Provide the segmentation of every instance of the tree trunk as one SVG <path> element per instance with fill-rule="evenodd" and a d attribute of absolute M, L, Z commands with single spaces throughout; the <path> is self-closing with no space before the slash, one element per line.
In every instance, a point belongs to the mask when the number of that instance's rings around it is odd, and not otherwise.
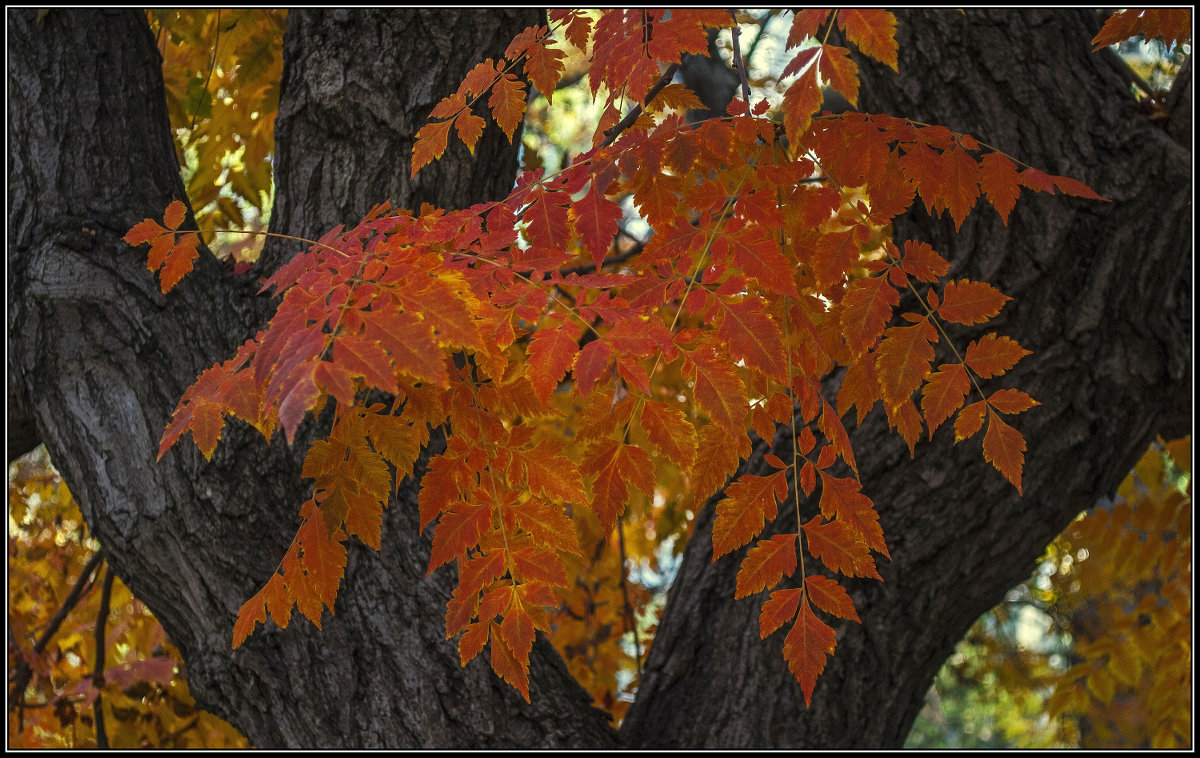
<path fill-rule="evenodd" d="M 1006 227 L 990 207 L 976 208 L 957 234 L 948 218 L 932 221 L 915 212 L 896 228 L 896 240 L 924 239 L 952 261 L 954 277 L 988 281 L 1015 299 L 983 330 L 951 332 L 960 349 L 987 330 L 1008 334 L 1034 353 L 990 388 L 1018 386 L 1043 404 L 1014 419 L 1027 442 L 1023 498 L 982 457 L 979 438 L 954 446 L 950 423 L 917 446 L 914 459 L 877 409 L 853 435 L 865 491 L 876 501 L 892 560 L 878 562 L 884 583 L 856 579 L 851 591 L 863 623 L 841 622 L 835 654 L 819 680 L 809 709 L 781 656 L 784 632 L 760 641 L 757 620 L 763 595 L 733 602 L 734 578 L 744 550 L 711 563 L 712 501 L 700 516 L 652 646 L 643 684 L 621 730 L 628 743 L 670 746 L 900 747 L 909 732 L 935 674 L 974 620 L 1030 574 L 1044 548 L 1076 514 L 1116 487 L 1154 437 L 1187 434 L 1191 409 L 1190 152 L 1139 112 L 1125 85 L 1088 43 L 1100 26 L 1093 11 L 1027 10 L 1017 11 L 911 11 L 899 13 L 899 73 L 865 61 L 859 107 L 964 131 L 1042 170 L 1083 180 L 1112 203 L 1023 193 Z M 783 508 L 775 533 L 796 532 L 792 510 Z M 780 433 L 772 449 L 787 460 L 791 442 Z M 741 470 L 761 474 L 757 455 Z"/>
<path fill-rule="evenodd" d="M 353 543 L 336 609 L 319 630 L 297 617 L 285 632 L 269 624 L 232 652 L 229 635 L 237 608 L 269 577 L 292 537 L 307 490 L 299 465 L 319 423 L 306 423 L 292 448 L 231 421 L 211 462 L 185 441 L 155 463 L 158 439 L 179 397 L 200 371 L 227 356 L 265 322 L 271 303 L 209 256 L 167 297 L 144 268 L 144 254 L 119 239 L 132 224 L 184 196 L 169 134 L 158 57 L 144 19 L 135 11 L 38 11 L 9 10 L 10 173 L 9 304 L 10 453 L 41 435 L 121 578 L 149 605 L 183 653 L 197 702 L 231 721 L 259 747 L 612 747 L 619 740 L 543 638 L 535 645 L 529 706 L 479 658 L 462 669 L 454 644 L 443 639 L 444 608 L 456 578 L 446 568 L 424 577 L 430 543 L 417 534 L 414 476 L 385 514 L 381 553 Z M 839 626 L 838 646 L 807 710 L 780 653 L 783 634 L 757 639 L 760 600 L 733 601 L 738 555 L 711 564 L 711 505 L 700 515 L 621 738 L 628 746 L 895 746 L 903 742 L 935 671 L 973 620 L 1028 574 L 1045 544 L 1098 494 L 1111 491 L 1154 435 L 1185 432 L 1190 411 L 1190 152 L 1137 112 L 1112 70 L 1086 43 L 1099 25 L 1087 11 L 906 12 L 900 26 L 901 76 L 864 67 L 862 106 L 964 130 L 1041 169 L 1083 179 L 1114 203 L 1025 195 L 1004 228 L 990 209 L 980 208 L 956 236 L 945 221 L 910 221 L 897 237 L 926 239 L 954 262 L 956 277 L 988 280 L 1013 297 L 994 327 L 1035 352 L 999 384 L 1024 388 L 1044 404 L 1016 419 L 1028 443 L 1023 499 L 983 460 L 977 440 L 953 447 L 947 428 L 919 446 L 914 461 L 876 413 L 855 434 L 865 488 L 877 502 L 893 560 L 879 565 L 886 582 L 860 582 L 851 588 L 864 623 Z M 376 201 L 461 207 L 508 191 L 516 155 L 490 126 L 473 162 L 453 152 L 409 182 L 408 157 L 415 128 L 476 60 L 498 56 L 514 33 L 537 20 L 534 12 L 296 12 L 289 15 L 276 150 L 277 203 L 271 230 L 316 237 L 335 224 L 356 222 Z M 296 248 L 272 244 L 264 251 L 263 271 L 283 261 Z M 776 530 L 796 530 L 784 514 Z"/>

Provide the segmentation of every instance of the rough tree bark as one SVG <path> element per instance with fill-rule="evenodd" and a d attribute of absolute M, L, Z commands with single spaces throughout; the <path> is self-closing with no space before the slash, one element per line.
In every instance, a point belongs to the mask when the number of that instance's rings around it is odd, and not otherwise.
<path fill-rule="evenodd" d="M 780 654 L 782 635 L 759 641 L 756 602 L 732 600 L 737 557 L 711 564 L 711 505 L 700 516 L 651 653 L 642 689 L 619 735 L 589 703 L 546 641 L 535 645 L 530 706 L 494 676 L 482 658 L 460 669 L 454 644 L 443 641 L 442 619 L 454 578 L 445 568 L 426 579 L 429 542 L 416 534 L 415 484 L 410 480 L 385 515 L 382 553 L 353 546 L 336 610 L 319 631 L 301 620 L 282 632 L 269 625 L 232 653 L 229 634 L 236 611 L 273 569 L 298 525 L 304 433 L 291 449 L 279 437 L 268 447 L 245 426 L 228 428 L 211 464 L 186 443 L 154 462 L 160 430 L 196 373 L 229 354 L 268 317 L 269 305 L 248 282 L 202 254 L 195 272 L 165 298 L 144 268 L 144 255 L 120 241 L 128 226 L 184 196 L 169 135 L 157 54 L 144 20 L 134 11 L 38 11 L 9 10 L 10 192 L 8 244 L 10 457 L 38 438 L 44 440 L 121 578 L 153 609 L 185 656 L 189 683 L 200 704 L 232 721 L 258 746 L 645 746 L 895 746 L 904 739 L 936 669 L 972 621 L 1028 573 L 1044 545 L 1097 494 L 1110 491 L 1154 435 L 1186 432 L 1190 410 L 1190 151 L 1139 114 L 1113 71 L 1087 49 L 1098 22 L 1084 10 L 901 14 L 901 76 L 866 68 L 861 106 L 964 130 L 1041 169 L 1082 179 L 1115 201 L 1110 205 L 1056 197 L 1023 197 L 1006 228 L 984 208 L 954 236 L 946 223 L 913 219 L 897 235 L 925 239 L 953 260 L 957 277 L 985 279 L 1015 298 L 996 327 L 1035 351 L 1008 379 L 1044 403 L 1019 419 L 1029 444 L 1023 499 L 982 460 L 977 442 L 951 447 L 947 428 L 918 447 L 915 460 L 875 414 L 855 436 L 856 449 L 874 451 L 861 476 L 879 508 L 894 561 L 880 564 L 885 581 L 853 588 L 864 624 L 840 626 L 838 646 L 807 711 Z M 512 35 L 537 17 L 531 12 L 334 12 L 290 14 L 277 136 L 277 204 L 271 230 L 309 236 L 357 219 L 378 200 L 460 207 L 507 190 L 516 164 L 497 129 L 487 130 L 474 164 L 454 155 L 407 181 L 412 136 L 428 111 L 475 60 L 499 54 Z M 280 263 L 294 249 L 270 245 L 261 268 Z"/>

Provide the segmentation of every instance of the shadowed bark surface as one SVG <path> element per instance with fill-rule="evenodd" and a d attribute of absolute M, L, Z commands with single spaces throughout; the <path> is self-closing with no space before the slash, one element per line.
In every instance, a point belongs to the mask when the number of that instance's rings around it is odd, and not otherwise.
<path fill-rule="evenodd" d="M 1043 404 L 1016 419 L 1028 442 L 1023 498 L 982 458 L 978 439 L 955 446 L 947 425 L 912 458 L 877 410 L 854 435 L 865 490 L 876 500 L 893 560 L 878 565 L 885 580 L 851 587 L 864 624 L 839 625 L 838 645 L 808 708 L 780 653 L 784 633 L 758 640 L 759 597 L 735 602 L 734 580 L 742 551 L 711 563 L 712 504 L 700 515 L 651 652 L 643 685 L 619 736 L 587 699 L 544 638 L 534 646 L 530 706 L 492 673 L 484 657 L 460 668 L 455 644 L 444 640 L 444 610 L 456 577 L 445 568 L 426 578 L 429 543 L 417 534 L 416 478 L 407 481 L 385 516 L 380 554 L 353 541 L 335 615 L 325 615 L 322 632 L 298 617 L 286 631 L 262 627 L 237 652 L 229 649 L 234 614 L 272 572 L 298 525 L 298 506 L 309 494 L 299 466 L 317 423 L 305 423 L 293 448 L 232 421 L 210 463 L 186 440 L 155 463 L 159 437 L 181 394 L 204 368 L 227 357 L 270 316 L 270 303 L 253 284 L 202 253 L 195 271 L 166 297 L 145 270 L 144 253 L 120 241 L 128 227 L 184 194 L 169 133 L 158 57 L 143 16 L 132 10 L 8 11 L 10 108 L 8 270 L 10 453 L 43 439 L 123 581 L 152 609 L 185 656 L 189 684 L 200 705 L 228 719 L 258 747 L 537 747 L 541 746 L 882 747 L 902 744 L 936 670 L 975 618 L 1027 575 L 1044 547 L 1078 511 L 1114 488 L 1155 434 L 1179 436 L 1190 423 L 1190 144 L 1190 96 L 1180 98 L 1166 130 L 1143 117 L 1109 63 L 1088 51 L 1099 21 L 1089 11 L 914 11 L 900 14 L 900 76 L 863 62 L 861 107 L 962 130 L 1040 169 L 1084 180 L 1113 203 L 1024 194 L 1005 228 L 991 208 L 978 208 L 956 235 L 950 222 L 913 216 L 897 227 L 897 239 L 925 239 L 954 263 L 955 277 L 987 280 L 1015 299 L 990 326 L 1035 352 L 993 387 L 1021 386 Z M 276 151 L 277 202 L 271 231 L 316 237 L 338 223 L 355 223 L 376 201 L 461 207 L 503 194 L 512 184 L 516 154 L 496 128 L 486 130 L 472 163 L 461 146 L 411 181 L 408 162 L 413 136 L 431 108 L 477 60 L 498 56 L 515 33 L 538 20 L 535 11 L 295 11 L 289 15 Z M 263 270 L 284 261 L 296 248 L 272 243 L 264 251 Z M 796 531 L 788 509 L 772 529 Z M 742 470 L 759 474 L 761 448 Z M 980 333 L 952 332 L 960 348 Z"/>

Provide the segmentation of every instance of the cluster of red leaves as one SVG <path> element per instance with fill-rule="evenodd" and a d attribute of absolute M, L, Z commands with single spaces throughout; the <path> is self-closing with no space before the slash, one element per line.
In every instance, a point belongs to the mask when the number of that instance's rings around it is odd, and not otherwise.
<path fill-rule="evenodd" d="M 770 441 L 780 424 L 791 428 L 793 459 L 767 458 L 775 473 L 743 476 L 726 489 L 713 526 L 714 559 L 753 542 L 793 490 L 798 531 L 760 540 L 744 554 L 736 596 L 773 589 L 800 566 L 801 576 L 764 602 L 760 626 L 764 637 L 794 620 L 783 651 L 808 700 L 837 635 L 817 614 L 859 620 L 846 589 L 804 561 L 806 552 L 834 575 L 879 578 L 872 553 L 889 556 L 877 512 L 858 481 L 855 455 L 841 417 L 857 405 L 859 422 L 878 401 L 910 447 L 953 415 L 956 441 L 974 436 L 987 421 L 983 454 L 1020 491 L 1025 440 L 1002 418 L 1038 404 L 1019 389 L 984 393 L 978 382 L 1001 375 L 1029 352 L 1007 338 L 987 333 L 934 369 L 935 347 L 950 323 L 975 327 L 995 317 L 1008 298 L 984 282 L 944 281 L 950 265 L 926 243 L 887 240 L 890 222 L 920 195 L 931 211 L 948 210 L 958 226 L 983 193 L 1006 221 L 1021 188 L 1097 197 L 1080 182 L 1016 167 L 1008 157 L 947 129 L 879 115 L 818 116 L 821 76 L 854 100 L 858 74 L 845 49 L 823 44 L 798 53 L 777 123 L 765 103 L 733 102 L 726 117 L 690 125 L 678 111 L 695 97 L 658 77 L 663 67 L 705 47 L 705 27 L 732 24 L 725 11 L 605 11 L 598 18 L 562 9 L 550 16 L 581 49 L 592 39 L 591 86 L 608 97 L 591 150 L 557 173 L 526 172 L 506 199 L 450 213 L 428 209 L 419 216 L 378 207 L 352 230 L 334 229 L 265 283 L 283 297 L 273 321 L 230 360 L 207 371 L 183 398 L 163 439 L 160 455 L 188 430 L 208 457 L 230 412 L 269 435 L 278 424 L 291 442 L 302 417 L 337 402 L 330 437 L 311 446 L 304 467 L 315 494 L 301 509 L 303 524 L 274 576 L 241 610 L 233 633 L 236 648 L 268 614 L 285 627 L 293 604 L 318 626 L 323 607 L 333 608 L 349 533 L 376 547 L 391 480 L 409 474 L 433 426 L 451 429 L 445 451 L 430 458 L 418 496 L 422 529 L 436 519 L 429 570 L 456 560 L 460 582 L 447 607 L 446 636 L 457 636 L 464 666 L 490 643 L 492 669 L 528 698 L 528 658 L 537 628 L 550 633 L 549 609 L 568 591 L 585 521 L 609 535 L 633 501 L 654 496 L 656 463 L 669 459 L 684 475 L 697 508 L 750 456 L 749 430 Z M 492 116 L 510 138 L 526 107 L 517 66 L 549 97 L 561 69 L 561 52 L 546 27 L 519 34 L 501 62 L 485 61 L 470 72 L 459 91 L 437 104 L 413 151 L 413 171 L 444 153 L 451 129 L 471 148 L 486 125 L 471 109 L 486 93 Z M 895 18 L 882 11 L 808 11 L 797 14 L 788 43 L 797 45 L 835 22 L 862 52 L 896 66 Z M 611 263 L 626 197 L 655 232 L 636 256 Z M 130 241 L 167 247 L 182 216 L 168 212 L 167 231 L 147 220 L 130 232 Z M 836 409 L 821 396 L 822 381 L 838 367 L 846 367 Z M 902 289 L 912 293 L 923 311 L 897 314 Z M 381 390 L 395 401 L 364 406 L 364 390 Z M 616 127 L 624 100 L 637 102 L 634 117 Z M 800 514 L 819 487 L 819 501 L 806 521 Z M 965 405 L 973 387 L 982 399 Z"/>

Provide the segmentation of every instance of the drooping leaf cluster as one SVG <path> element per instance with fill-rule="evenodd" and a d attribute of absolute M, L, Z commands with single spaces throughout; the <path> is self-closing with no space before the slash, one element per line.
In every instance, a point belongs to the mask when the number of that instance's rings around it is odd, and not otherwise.
<path fill-rule="evenodd" d="M 896 67 L 895 18 L 885 11 L 803 11 L 795 15 L 788 45 L 798 48 L 781 108 L 735 98 L 726 116 L 692 125 L 681 112 L 699 101 L 670 78 L 683 53 L 705 50 L 708 29 L 734 23 L 727 11 L 551 11 L 553 27 L 532 27 L 517 37 L 501 59 L 478 64 L 417 134 L 410 171 L 439 158 L 452 137 L 472 148 L 488 123 L 473 110 L 481 102 L 510 139 L 525 110 L 525 76 L 551 98 L 564 58 L 555 30 L 581 50 L 590 49 L 589 87 L 605 103 L 591 149 L 557 172 L 524 172 L 507 198 L 452 213 L 424 207 L 418 215 L 380 204 L 352 229 L 334 229 L 274 273 L 262 289 L 283 297 L 273 320 L 230 359 L 207 370 L 184 395 L 161 441 L 160 457 L 188 431 L 206 458 L 214 452 L 227 414 L 270 436 L 279 427 L 291 443 L 303 418 L 335 403 L 333 428 L 308 450 L 302 474 L 314 482 L 295 540 L 261 590 L 243 606 L 233 630 L 236 648 L 269 616 L 285 628 L 293 607 L 319 627 L 324 608 L 333 609 L 351 534 L 378 549 L 381 515 L 397 480 L 409 475 L 433 428 L 447 428 L 446 450 L 428 460 L 419 495 L 421 528 L 433 525 L 429 572 L 455 561 L 460 583 L 447 604 L 446 629 L 465 664 L 489 647 L 492 668 L 528 699 L 528 660 L 534 636 L 588 617 L 575 603 L 601 547 L 623 534 L 623 518 L 659 508 L 661 478 L 681 483 L 692 511 L 724 487 L 712 531 L 714 559 L 739 551 L 738 598 L 771 590 L 760 615 L 763 638 L 790 624 L 783 652 L 808 701 L 837 637 L 827 618 L 859 619 L 838 576 L 880 578 L 874 555 L 889 556 L 875 504 L 866 493 L 843 418 L 853 405 L 860 422 L 877 403 L 909 446 L 952 419 L 957 442 L 983 433 L 982 454 L 1020 491 L 1026 442 L 1007 419 L 1039 404 L 1019 389 L 984 390 L 984 382 L 1005 373 L 1029 352 L 1009 338 L 986 332 L 960 349 L 950 330 L 981 326 L 1009 300 L 988 283 L 949 279 L 950 264 L 926 242 L 891 240 L 890 223 L 919 197 L 932 213 L 948 212 L 958 227 L 983 195 L 1006 223 L 1022 188 L 1099 198 L 1082 183 L 1024 167 L 966 134 L 880 114 L 819 115 L 824 80 L 854 102 L 858 71 L 846 48 L 821 42 L 835 24 L 860 52 Z M 189 234 L 179 232 L 182 210 L 172 205 L 161 225 L 147 219 L 129 232 L 130 243 L 151 242 L 151 271 L 164 263 L 164 292 L 191 263 Z M 767 455 L 771 472 L 728 480 L 751 455 L 754 436 L 770 443 L 781 432 L 793 441 L 789 460 Z M 795 514 L 796 531 L 758 539 L 782 503 Z M 620 243 L 633 208 L 654 232 L 631 248 Z M 821 393 L 830 376 L 842 377 L 834 403 Z M 684 518 L 666 528 L 686 537 Z M 900 312 L 902 292 L 916 305 Z M 390 399 L 367 402 L 368 389 Z"/>

